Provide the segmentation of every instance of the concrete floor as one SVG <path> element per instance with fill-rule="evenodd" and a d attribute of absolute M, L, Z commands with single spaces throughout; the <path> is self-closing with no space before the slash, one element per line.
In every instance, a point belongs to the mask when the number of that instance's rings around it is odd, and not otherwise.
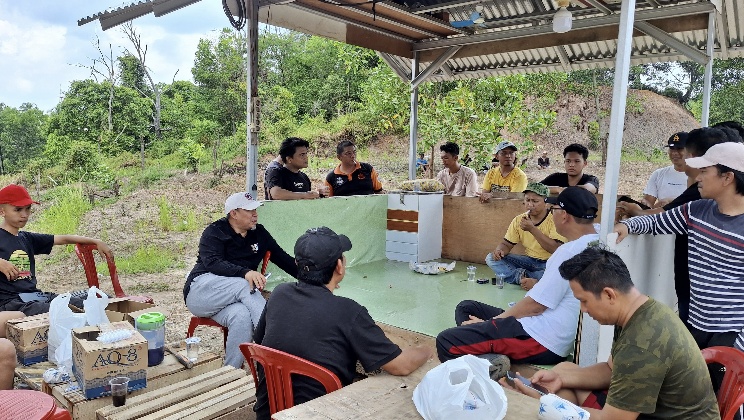
<path fill-rule="evenodd" d="M 482 284 L 467 281 L 466 267 L 473 264 L 477 267 L 476 278 L 491 278 L 493 273 L 488 266 L 458 261 L 454 270 L 448 273 L 436 275 L 425 275 L 411 271 L 407 263 L 384 260 L 380 260 L 349 268 L 336 294 L 351 298 L 366 307 L 374 320 L 401 328 L 433 336 L 445 329 L 454 326 L 454 308 L 460 301 L 468 299 L 477 300 L 506 309 L 509 302 L 514 302 L 524 297 L 525 293 L 519 286 L 506 284 L 502 290 L 490 284 Z M 452 260 L 441 260 L 448 263 Z"/>

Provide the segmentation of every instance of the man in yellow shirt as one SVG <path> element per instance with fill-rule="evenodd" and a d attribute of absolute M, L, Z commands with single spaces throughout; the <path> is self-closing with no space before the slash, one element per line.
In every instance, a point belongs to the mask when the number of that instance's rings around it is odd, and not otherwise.
<path fill-rule="evenodd" d="M 566 239 L 556 231 L 552 215 L 544 199 L 549 196 L 549 190 L 546 185 L 539 183 L 529 183 L 524 192 L 524 204 L 527 211 L 516 216 L 512 221 L 507 229 L 505 236 L 492 252 L 487 255 L 485 261 L 495 274 L 503 278 L 506 283 L 521 284 L 525 290 L 529 290 L 543 275 L 547 260 L 552 254 Z M 510 254 L 512 249 L 518 242 L 524 246 L 526 255 Z"/>
<path fill-rule="evenodd" d="M 498 144 L 496 150 L 499 161 L 498 166 L 492 168 L 487 172 L 482 185 L 482 191 L 479 195 L 481 203 L 488 202 L 491 198 L 494 192 L 521 192 L 525 190 L 528 182 L 527 176 L 520 168 L 516 167 L 517 155 L 516 156 L 517 148 L 511 141 L 503 141 Z"/>

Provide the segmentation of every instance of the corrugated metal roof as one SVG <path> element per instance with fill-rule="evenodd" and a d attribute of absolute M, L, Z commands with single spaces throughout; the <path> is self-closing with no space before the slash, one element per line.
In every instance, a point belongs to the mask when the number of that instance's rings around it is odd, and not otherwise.
<path fill-rule="evenodd" d="M 552 17 L 558 6 L 551 0 L 405 0 L 365 2 L 361 0 L 260 0 L 260 21 L 289 29 L 322 36 L 380 51 L 403 79 L 410 76 L 413 53 L 417 50 L 424 67 L 454 45 L 460 48 L 428 81 L 454 80 L 503 74 L 612 67 L 617 47 L 617 28 L 619 20 L 620 0 L 574 0 L 569 9 L 573 15 L 573 29 L 565 34 L 552 33 Z M 636 20 L 652 24 L 693 49 L 704 53 L 707 42 L 708 14 L 716 13 L 715 57 L 720 58 L 744 56 L 744 2 L 737 0 L 636 0 Z M 145 0 L 123 7 L 102 12 L 79 20 L 80 25 L 97 20 L 107 29 L 127 19 L 133 19 L 152 11 L 153 7 L 177 9 L 200 0 Z M 631 64 L 642 64 L 659 61 L 687 61 L 688 57 L 660 40 L 636 30 L 633 40 Z M 477 5 L 485 22 L 461 29 L 453 28 L 448 21 L 469 20 Z"/>

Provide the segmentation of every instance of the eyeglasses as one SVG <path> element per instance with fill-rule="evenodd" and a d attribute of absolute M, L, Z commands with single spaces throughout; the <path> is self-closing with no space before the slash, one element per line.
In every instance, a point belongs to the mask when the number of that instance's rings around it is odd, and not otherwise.
<path fill-rule="evenodd" d="M 559 210 L 564 210 L 563 208 L 559 207 L 551 207 L 547 210 L 551 213 L 554 213 L 554 211 Z"/>

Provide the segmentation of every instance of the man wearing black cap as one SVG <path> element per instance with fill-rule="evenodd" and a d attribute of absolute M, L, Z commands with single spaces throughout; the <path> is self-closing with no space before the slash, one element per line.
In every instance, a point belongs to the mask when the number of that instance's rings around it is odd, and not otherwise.
<path fill-rule="evenodd" d="M 683 193 L 687 186 L 688 177 L 685 171 L 686 166 L 685 161 L 686 156 L 685 147 L 688 135 L 686 132 L 679 132 L 674 134 L 669 138 L 667 143 L 669 160 L 670 158 L 672 165 L 655 170 L 652 174 L 644 191 L 643 203 L 652 208 L 656 207 L 660 207 L 666 204 Z"/>
<path fill-rule="evenodd" d="M 562 262 L 583 251 L 590 242 L 597 241 L 599 236 L 592 225 L 599 207 L 595 195 L 580 187 L 568 187 L 556 197 L 547 198 L 557 231 L 569 241 L 557 248 L 547 262 L 543 277 L 525 296 L 512 307 L 506 310 L 475 301 L 462 301 L 455 310 L 455 321 L 458 326 L 441 332 L 436 339 L 438 357 L 442 362 L 466 354 L 485 354 L 494 353 L 507 356 L 514 362 L 521 363 L 554 364 L 564 360 L 572 348 L 579 314 L 579 302 L 575 299 L 567 281 L 560 275 L 558 268 Z M 507 361 L 498 360 L 502 372 L 492 372 L 491 377 L 502 376 Z"/>
<path fill-rule="evenodd" d="M 402 350 L 388 339 L 363 306 L 348 298 L 336 296 L 332 293 L 343 279 L 346 269 L 346 257 L 342 254 L 352 248 L 351 241 L 344 235 L 338 235 L 327 227 L 311 228 L 297 240 L 294 250 L 297 263 L 299 283 L 282 283 L 274 289 L 256 328 L 254 339 L 256 343 L 292 354 L 320 365 L 336 374 L 343 386 L 349 385 L 354 377 L 356 362 L 360 361 L 367 372 L 381 368 L 391 374 L 403 376 L 411 373 L 433 356 L 430 349 L 422 347 L 410 347 Z M 316 381 L 298 375 L 293 381 L 294 403 L 300 404 L 326 394 L 324 388 Z M 257 385 L 255 410 L 258 420 L 269 419 L 269 405 L 265 379 L 261 377 Z"/>

